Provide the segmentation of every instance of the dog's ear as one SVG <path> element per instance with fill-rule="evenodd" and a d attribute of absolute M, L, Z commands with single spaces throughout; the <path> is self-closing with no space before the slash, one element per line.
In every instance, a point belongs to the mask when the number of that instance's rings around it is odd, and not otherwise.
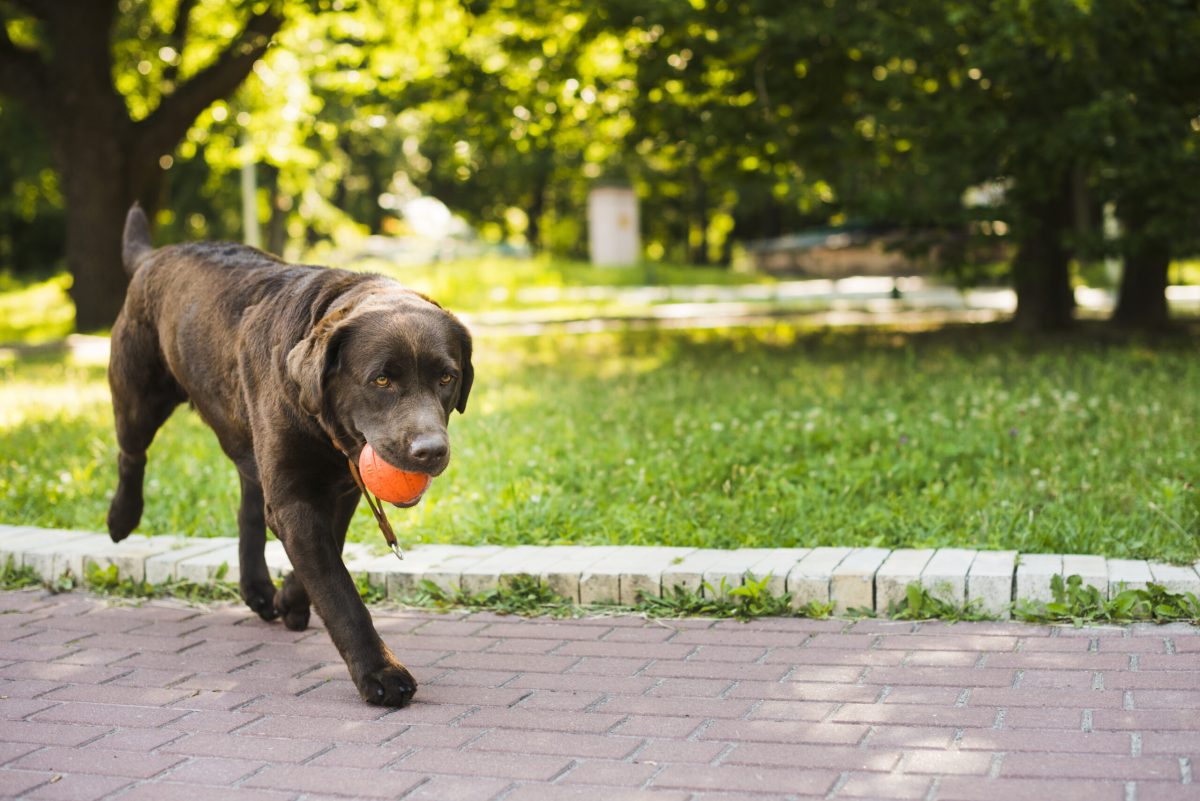
<path fill-rule="evenodd" d="M 472 361 L 472 353 L 473 349 L 471 336 L 468 330 L 462 324 L 458 323 L 461 356 L 463 363 L 461 381 L 458 398 L 455 408 L 460 414 L 464 413 L 467 405 L 467 400 L 473 384 L 474 372 Z"/>
<path fill-rule="evenodd" d="M 286 359 L 286 372 L 288 377 L 298 388 L 298 398 L 301 408 L 308 414 L 315 417 L 320 415 L 323 407 L 324 388 L 328 372 L 332 368 L 337 342 L 346 326 L 346 314 L 336 313 L 323 318 L 304 339 L 300 340 L 290 351 Z"/>

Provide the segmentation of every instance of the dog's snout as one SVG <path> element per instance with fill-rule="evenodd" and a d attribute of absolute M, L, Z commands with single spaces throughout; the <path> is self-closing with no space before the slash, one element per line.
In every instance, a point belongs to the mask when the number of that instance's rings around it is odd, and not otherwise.
<path fill-rule="evenodd" d="M 413 438 L 409 445 L 408 454 L 410 459 L 415 463 L 422 466 L 433 468 L 442 466 L 447 458 L 449 450 L 448 438 L 444 434 L 436 433 L 420 434 Z"/>

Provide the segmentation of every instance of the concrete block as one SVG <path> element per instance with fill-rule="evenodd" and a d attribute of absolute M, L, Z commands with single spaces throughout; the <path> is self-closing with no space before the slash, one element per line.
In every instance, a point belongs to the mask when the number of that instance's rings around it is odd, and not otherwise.
<path fill-rule="evenodd" d="M 102 569 L 116 564 L 119 577 L 139 581 L 145 579 L 145 564 L 147 559 L 167 552 L 178 540 L 172 537 L 148 537 L 136 534 L 131 535 L 119 543 L 113 543 L 107 535 L 91 534 L 66 541 L 49 542 L 35 548 L 26 549 L 22 555 L 23 563 L 31 567 L 44 577 L 57 577 L 69 571 L 80 580 L 86 577 L 85 564 L 94 563 Z"/>
<path fill-rule="evenodd" d="M 967 593 L 967 579 L 970 568 L 978 552 L 972 549 L 942 548 L 936 551 L 922 572 L 921 585 L 934 597 L 961 606 L 966 603 Z"/>
<path fill-rule="evenodd" d="M 832 570 L 830 589 L 830 598 L 835 607 L 835 611 L 844 611 L 850 608 L 858 608 L 875 609 L 874 584 L 875 574 L 891 551 L 885 548 L 856 548 Z"/>
<path fill-rule="evenodd" d="M 967 601 L 978 601 L 977 608 L 990 615 L 1006 619 L 1011 616 L 1011 605 L 1013 598 L 1017 551 L 979 551 L 968 572 L 967 585 Z"/>
<path fill-rule="evenodd" d="M 161 584 L 178 577 L 177 570 L 179 563 L 196 556 L 225 548 L 236 541 L 229 538 L 202 538 L 180 537 L 163 552 L 145 559 L 145 580 L 152 584 Z"/>
<path fill-rule="evenodd" d="M 788 592 L 787 580 L 789 575 L 799 562 L 812 552 L 812 548 L 780 548 L 776 549 L 740 549 L 738 553 L 761 554 L 760 558 L 752 563 L 744 572 L 759 580 L 768 579 L 766 589 L 775 596 L 782 596 Z M 714 582 L 710 579 L 714 586 L 719 585 L 719 573 L 714 571 L 711 575 L 718 580 Z"/>
<path fill-rule="evenodd" d="M 892 552 L 877 571 L 875 579 L 875 612 L 885 615 L 890 605 L 899 603 L 904 599 L 907 586 L 912 583 L 919 583 L 922 571 L 934 553 L 934 549 L 899 549 Z"/>
<path fill-rule="evenodd" d="M 545 570 L 551 568 L 569 556 L 587 550 L 580 546 L 541 546 L 522 545 L 513 547 L 507 547 L 480 561 L 463 569 L 461 576 L 462 589 L 470 594 L 487 592 L 505 584 L 515 576 L 525 574 L 536 578 Z"/>
<path fill-rule="evenodd" d="M 830 602 L 832 572 L 843 560 L 849 556 L 853 549 L 844 547 L 827 547 L 823 546 L 814 548 L 793 567 L 786 580 L 787 591 L 793 593 L 793 605 L 798 608 L 812 602 L 825 604 Z"/>
<path fill-rule="evenodd" d="M 1153 578 L 1148 563 L 1144 560 L 1110 559 L 1106 561 L 1108 566 L 1108 587 L 1109 597 L 1112 598 L 1124 589 L 1144 589 Z"/>
<path fill-rule="evenodd" d="M 461 587 L 462 571 L 500 551 L 500 546 L 468 546 L 429 544 L 407 550 L 404 560 L 392 560 L 396 563 L 387 571 L 387 592 L 389 597 L 399 598 L 416 593 L 422 580 L 429 580 L 446 592 L 457 592 Z"/>
<path fill-rule="evenodd" d="M 581 596 L 581 578 L 592 566 L 618 550 L 623 546 L 589 546 L 578 551 L 561 554 L 550 564 L 542 568 L 538 574 L 542 585 L 554 593 L 579 604 Z"/>
<path fill-rule="evenodd" d="M 0 567 L 4 566 L 11 557 L 15 566 L 25 565 L 23 554 L 27 551 L 33 551 L 48 546 L 52 549 L 77 540 L 99 541 L 95 539 L 106 536 L 88 532 L 73 531 L 21 526 L 23 527 L 6 527 L 5 537 L 0 542 Z M 57 576 L 46 573 L 35 567 L 43 579 L 57 578 Z"/>
<path fill-rule="evenodd" d="M 1062 573 L 1064 581 L 1072 575 L 1079 575 L 1084 586 L 1092 586 L 1099 590 L 1103 597 L 1108 597 L 1108 574 L 1107 563 L 1104 557 L 1093 555 L 1067 554 L 1063 557 L 1063 564 Z"/>
<path fill-rule="evenodd" d="M 1149 567 L 1154 583 L 1161 585 L 1171 593 L 1192 593 L 1200 597 L 1200 576 L 1192 566 L 1177 566 L 1154 562 L 1149 562 Z"/>
<path fill-rule="evenodd" d="M 1017 600 L 1026 601 L 1049 602 L 1053 600 L 1050 587 L 1051 576 L 1062 574 L 1062 556 L 1055 554 L 1021 554 L 1017 570 Z"/>
<path fill-rule="evenodd" d="M 213 580 L 224 571 L 221 580 L 236 584 L 240 579 L 240 569 L 237 540 L 230 538 L 221 538 L 222 545 L 217 548 L 192 555 L 176 562 L 174 567 L 176 579 L 197 582 L 205 582 Z"/>
<path fill-rule="evenodd" d="M 583 604 L 616 601 L 623 604 L 635 604 L 639 593 L 656 597 L 661 596 L 662 588 L 661 577 L 664 571 L 696 549 L 691 548 L 626 546 L 620 548 L 605 558 L 593 564 L 580 576 L 580 599 Z"/>
<path fill-rule="evenodd" d="M 694 593 L 701 594 L 706 571 L 715 570 L 724 562 L 728 561 L 730 552 L 726 549 L 696 549 L 678 561 L 674 561 L 662 572 L 661 585 L 664 592 L 670 592 L 677 586 Z M 740 574 L 737 582 L 740 584 Z"/>

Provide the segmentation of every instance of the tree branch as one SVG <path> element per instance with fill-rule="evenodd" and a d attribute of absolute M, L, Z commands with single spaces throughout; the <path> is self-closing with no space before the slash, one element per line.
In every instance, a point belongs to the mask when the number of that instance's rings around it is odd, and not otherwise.
<path fill-rule="evenodd" d="M 175 17 L 174 26 L 170 34 L 170 42 L 177 55 L 175 61 L 166 67 L 163 74 L 163 80 L 165 84 L 173 86 L 178 79 L 178 67 L 182 60 L 181 56 L 185 47 L 191 10 L 195 6 L 196 0 L 179 0 Z"/>
<path fill-rule="evenodd" d="M 0 18 L 0 93 L 16 99 L 40 122 L 45 123 L 51 112 L 52 97 L 48 89 L 48 75 L 45 63 L 36 52 L 16 45 L 8 35 L 3 18 Z"/>
<path fill-rule="evenodd" d="M 156 110 L 135 125 L 136 153 L 143 156 L 158 156 L 172 150 L 199 114 L 212 103 L 231 94 L 247 76 L 255 63 L 269 47 L 272 38 L 282 24 L 284 17 L 272 10 L 252 17 L 242 31 L 210 65 L 182 83 L 175 92 L 164 97 Z"/>

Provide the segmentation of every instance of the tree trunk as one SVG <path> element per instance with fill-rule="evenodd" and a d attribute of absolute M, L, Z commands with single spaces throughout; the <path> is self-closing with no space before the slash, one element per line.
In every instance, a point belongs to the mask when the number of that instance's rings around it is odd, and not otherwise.
<path fill-rule="evenodd" d="M 1171 255 L 1169 243 L 1160 239 L 1144 242 L 1139 248 L 1127 250 L 1117 302 L 1111 321 L 1116 326 L 1152 331 L 1166 329 L 1170 324 L 1166 292 Z M 1138 232 L 1126 230 L 1136 236 Z"/>
<path fill-rule="evenodd" d="M 1074 297 L 1070 282 L 1069 263 L 1070 255 L 1062 242 L 1069 218 L 1070 202 L 1069 186 L 1064 185 L 1064 191 L 1047 200 L 1024 209 L 1026 220 L 1018 236 L 1018 250 L 1012 266 L 1013 281 L 1018 303 L 1014 319 L 1018 329 L 1030 332 L 1059 331 L 1069 329 L 1073 323 Z"/>
<path fill-rule="evenodd" d="M 65 188 L 67 232 L 66 241 L 66 257 L 73 275 L 70 295 L 76 309 L 76 330 L 83 332 L 95 331 L 111 326 L 122 306 L 128 279 L 123 268 L 121 238 L 130 196 L 120 162 L 94 158 L 88 153 L 74 150 L 60 162 Z"/>

